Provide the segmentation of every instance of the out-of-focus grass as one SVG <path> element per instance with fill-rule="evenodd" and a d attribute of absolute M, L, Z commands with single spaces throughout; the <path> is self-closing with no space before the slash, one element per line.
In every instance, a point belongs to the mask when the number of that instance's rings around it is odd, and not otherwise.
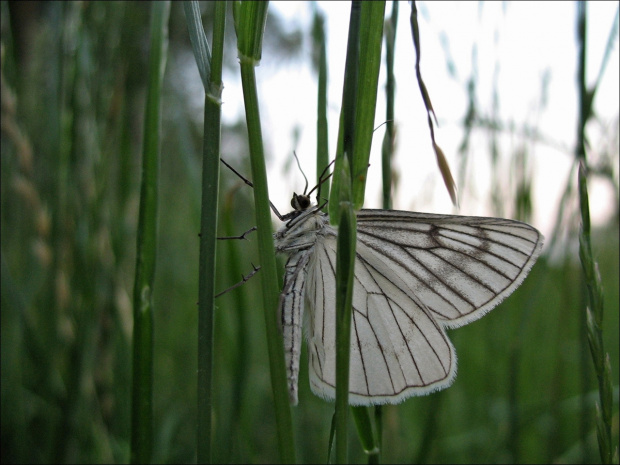
<path fill-rule="evenodd" d="M 2 6 L 2 88 L 1 227 L 2 461 L 125 462 L 129 459 L 131 332 L 131 292 L 133 280 L 146 58 L 143 48 L 148 31 L 148 7 L 139 3 L 42 3 L 38 26 L 26 42 L 11 28 L 9 4 Z M 450 333 L 459 357 L 459 373 L 453 386 L 442 392 L 383 408 L 383 462 L 539 462 L 598 461 L 593 410 L 598 394 L 586 342 L 580 338 L 585 293 L 574 241 L 567 241 L 565 259 L 550 262 L 543 255 L 521 287 L 499 307 L 479 321 Z M 189 51 L 181 6 L 172 2 L 170 53 L 163 91 L 163 127 L 158 258 L 154 300 L 154 462 L 188 462 L 195 461 L 196 421 L 196 352 L 198 253 L 201 123 L 195 124 L 178 80 L 181 69 L 180 50 Z M 259 281 L 254 279 L 216 301 L 214 363 L 213 462 L 270 462 L 278 457 Z M 604 344 L 612 359 L 615 439 L 617 435 L 618 389 L 618 219 L 607 228 L 592 233 L 593 254 L 599 264 L 605 292 Z M 333 405 L 310 394 L 304 347 L 299 386 L 300 405 L 292 410 L 299 462 L 325 461 Z M 239 234 L 255 225 L 250 189 L 222 170 L 220 232 L 222 236 Z M 258 262 L 255 235 L 246 241 L 218 243 L 218 291 L 235 283 Z M 224 128 L 223 151 L 242 173 L 250 174 L 243 126 Z M 359 462 L 365 459 L 351 423 L 348 459 Z M 503 210 L 527 213 L 528 209 L 504 204 Z M 581 357 L 585 350 L 587 372 L 582 376 Z"/>

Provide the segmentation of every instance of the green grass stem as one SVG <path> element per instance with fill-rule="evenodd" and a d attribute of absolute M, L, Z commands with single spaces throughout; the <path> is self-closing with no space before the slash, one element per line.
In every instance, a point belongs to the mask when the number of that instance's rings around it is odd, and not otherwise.
<path fill-rule="evenodd" d="M 323 15 L 316 7 L 314 12 L 313 35 L 313 41 L 314 53 L 319 63 L 314 63 L 318 68 L 318 85 L 317 108 L 317 138 L 316 161 L 316 183 L 320 183 L 320 178 L 321 174 L 329 162 L 328 126 L 327 121 L 327 59 L 325 29 L 325 20 Z M 329 183 L 324 183 L 321 187 L 321 196 L 327 199 L 329 198 Z"/>
<path fill-rule="evenodd" d="M 391 161 L 393 156 L 395 139 L 394 111 L 395 107 L 395 88 L 394 65 L 395 44 L 398 16 L 398 8 L 399 2 L 393 2 L 392 7 L 392 12 L 390 18 L 386 23 L 385 32 L 386 54 L 386 131 L 384 137 L 382 148 L 382 177 L 383 209 L 392 209 L 392 170 Z"/>
<path fill-rule="evenodd" d="M 345 68 L 339 138 L 329 208 L 331 223 L 338 226 L 336 262 L 336 322 L 336 392 L 334 420 L 335 438 L 335 463 L 348 463 L 348 409 L 350 350 L 350 325 L 352 308 L 353 278 L 355 251 L 356 224 L 352 207 L 351 174 L 355 132 L 356 96 L 358 83 L 357 79 L 359 70 L 359 46 L 361 2 L 353 0 L 351 8 Z"/>
<path fill-rule="evenodd" d="M 368 457 L 368 463 L 379 463 L 380 453 L 379 441 L 377 440 L 377 436 L 373 431 L 372 422 L 368 407 L 364 406 L 352 406 L 351 411 L 352 415 L 361 444 L 364 451 Z M 375 422 L 381 422 L 380 418 L 375 417 Z M 376 408 L 380 411 L 381 407 L 377 406 Z"/>
<path fill-rule="evenodd" d="M 341 184 L 340 217 L 337 241 L 336 264 L 336 401 L 335 420 L 336 442 L 336 463 L 348 463 L 348 453 L 347 449 L 349 381 L 351 326 L 354 272 L 356 253 L 356 218 L 351 201 L 350 182 L 348 178 L 348 161 L 345 156 L 341 174 L 343 182 Z"/>
<path fill-rule="evenodd" d="M 593 116 L 592 110 L 593 98 L 597 88 L 588 89 L 586 82 L 586 21 L 587 11 L 585 2 L 578 2 L 577 24 L 579 55 L 578 66 L 579 110 L 576 155 L 579 164 L 578 179 L 581 219 L 581 228 L 579 238 L 579 253 L 588 294 L 586 314 L 587 337 L 599 388 L 599 401 L 596 405 L 596 428 L 601 462 L 607 464 L 611 463 L 618 458 L 618 450 L 614 448 L 611 431 L 613 403 L 611 373 L 609 354 L 605 352 L 603 341 L 603 291 L 598 264 L 592 255 L 590 216 L 587 183 L 586 124 Z"/>
<path fill-rule="evenodd" d="M 214 50 L 212 59 L 207 38 L 204 31 L 197 2 L 184 2 L 184 6 L 190 39 L 205 91 L 202 172 L 202 193 L 199 260 L 198 317 L 197 444 L 197 463 L 212 463 L 212 451 L 213 371 L 213 361 L 216 266 L 216 251 L 217 237 L 221 134 L 221 111 L 222 67 L 226 9 L 226 2 L 218 2 L 215 6 L 213 37 Z"/>
<path fill-rule="evenodd" d="M 374 125 L 378 77 L 380 62 L 385 2 L 353 2 L 351 9 L 344 82 L 340 130 L 329 209 L 331 222 L 339 227 L 337 253 L 336 276 L 336 332 L 337 336 L 335 433 L 336 437 L 335 455 L 337 463 L 347 463 L 347 423 L 349 387 L 350 328 L 356 243 L 356 219 L 354 209 L 362 208 L 367 170 Z M 363 444 L 374 442 L 373 437 L 360 437 Z"/>
<path fill-rule="evenodd" d="M 153 285 L 155 274 L 157 239 L 157 221 L 161 112 L 161 90 L 166 61 L 168 39 L 167 35 L 170 2 L 154 2 L 151 8 L 151 37 L 149 60 L 149 78 L 145 117 L 143 145 L 142 174 L 137 242 L 136 266 L 133 299 L 134 324 L 133 329 L 133 377 L 132 400 L 131 463 L 147 463 L 151 461 L 153 439 L 152 434 L 153 396 Z"/>
<path fill-rule="evenodd" d="M 284 463 L 293 463 L 295 459 L 294 443 L 292 421 L 286 382 L 284 351 L 281 334 L 278 328 L 277 313 L 279 298 L 279 290 L 271 222 L 271 218 L 264 152 L 255 73 L 255 68 L 261 60 L 262 40 L 267 11 L 267 3 L 257 2 L 234 3 L 233 9 L 238 43 L 238 51 L 246 116 L 254 191 L 258 249 L 261 266 L 261 278 L 271 380 L 274 399 L 280 459 Z"/>
<path fill-rule="evenodd" d="M 356 210 L 362 208 L 364 202 L 366 175 L 369 165 L 370 152 L 374 133 L 379 74 L 381 62 L 385 8 L 385 1 L 377 1 L 375 2 L 362 2 L 360 20 L 360 30 L 364 32 L 359 37 L 359 67 L 356 94 L 357 103 L 356 108 L 353 154 L 351 171 L 352 175 L 352 200 Z"/>

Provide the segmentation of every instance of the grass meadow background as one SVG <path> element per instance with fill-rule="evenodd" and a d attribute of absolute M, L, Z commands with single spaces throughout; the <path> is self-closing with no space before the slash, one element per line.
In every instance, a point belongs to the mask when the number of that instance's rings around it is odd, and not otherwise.
<path fill-rule="evenodd" d="M 145 2 L 2 2 L 1 278 L 2 352 L 1 458 L 3 463 L 32 462 L 60 463 L 127 462 L 130 458 L 133 292 L 149 44 L 150 3 Z M 382 461 L 413 463 L 599 462 L 595 419 L 598 385 L 587 340 L 586 317 L 587 292 L 578 253 L 579 215 L 576 170 L 573 183 L 566 187 L 553 237 L 546 237 L 547 247 L 521 288 L 495 310 L 477 322 L 449 333 L 459 356 L 459 374 L 452 388 L 382 409 Z M 182 4 L 171 2 L 168 56 L 161 95 L 162 115 L 156 276 L 154 285 L 153 402 L 153 463 L 196 462 L 198 248 L 200 220 L 203 93 L 189 101 L 181 75 L 194 65 Z M 259 276 L 216 301 L 213 384 L 213 462 L 261 463 L 279 460 Z M 609 223 L 592 231 L 593 258 L 598 262 L 604 293 L 603 342 L 611 361 L 613 390 L 612 439 L 618 445 L 619 270 L 618 187 L 618 116 L 605 140 L 590 140 L 590 147 L 609 147 L 605 153 L 597 153 L 590 172 L 614 186 L 616 203 Z M 326 462 L 334 406 L 310 394 L 304 347 L 299 386 L 299 405 L 292 410 L 296 457 L 299 462 Z M 238 235 L 255 225 L 251 190 L 225 169 L 221 172 L 219 206 L 219 236 Z M 217 242 L 217 290 L 228 288 L 259 263 L 254 240 Z M 268 18 L 263 53 L 308 60 L 301 43 L 311 39 L 311 31 L 295 29 L 273 14 Z M 250 173 L 245 117 L 222 126 L 222 155 L 243 173 Z M 526 178 L 520 178 L 520 190 L 500 209 L 518 212 L 525 221 L 538 206 Z M 224 69 L 238 69 L 234 29 L 231 16 L 227 18 Z M 368 461 L 350 422 L 349 459 L 355 462 Z M 211 41 L 212 4 L 202 6 L 207 35 Z M 543 143 L 521 133 L 522 148 Z M 482 132 L 489 128 L 473 124 L 467 131 Z M 400 13 L 408 17 L 411 8 L 403 2 Z M 515 167 L 524 154 L 515 149 Z M 227 101 L 243 97 L 223 92 Z"/>

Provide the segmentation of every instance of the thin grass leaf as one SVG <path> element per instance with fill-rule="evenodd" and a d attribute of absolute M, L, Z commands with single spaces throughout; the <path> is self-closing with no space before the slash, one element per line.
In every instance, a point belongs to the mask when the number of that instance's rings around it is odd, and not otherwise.
<path fill-rule="evenodd" d="M 358 210 L 363 206 L 367 173 L 371 146 L 374 133 L 375 115 L 378 88 L 379 68 L 380 70 L 385 6 L 385 1 L 377 1 L 375 2 L 362 2 L 360 20 L 360 27 L 363 32 L 359 37 L 359 55 L 356 94 L 356 107 L 353 152 L 351 171 L 352 180 L 352 193 L 353 207 Z"/>
<path fill-rule="evenodd" d="M 395 126 L 394 119 L 395 97 L 394 59 L 395 47 L 395 43 L 398 15 L 398 8 L 399 2 L 393 2 L 391 17 L 386 23 L 385 28 L 386 56 L 386 130 L 383 141 L 382 152 L 383 209 L 392 209 L 392 166 L 391 162 L 393 156 L 395 140 Z"/>
<path fill-rule="evenodd" d="M 211 77 L 211 54 L 209 46 L 202 23 L 199 5 L 197 1 L 183 1 L 183 7 L 186 15 L 188 31 L 198 69 L 205 89 L 209 88 Z"/>
<path fill-rule="evenodd" d="M 594 99 L 595 94 L 598 89 L 604 75 L 607 64 L 612 53 L 618 40 L 618 35 L 619 15 L 620 7 L 617 7 L 614 22 L 610 30 L 604 54 L 602 59 L 597 77 L 592 87 L 592 99 Z"/>
<path fill-rule="evenodd" d="M 416 76 L 421 94 L 427 111 L 427 118 L 432 144 L 436 155 L 436 159 L 439 169 L 453 204 L 458 207 L 456 186 L 448 164 L 442 150 L 436 142 L 434 133 L 433 118 L 437 125 L 437 119 L 425 84 L 422 78 L 420 67 L 421 55 L 421 50 L 418 21 L 417 16 L 417 9 L 415 1 L 412 1 L 411 8 L 410 23 L 412 32 L 412 36 L 416 53 L 416 62 L 415 64 Z"/>
<path fill-rule="evenodd" d="M 318 69 L 317 123 L 317 140 L 316 163 L 316 184 L 321 182 L 320 175 L 329 163 L 328 127 L 327 122 L 327 59 L 324 17 L 314 3 L 313 38 L 313 52 L 316 59 L 316 65 Z M 321 193 L 324 198 L 329 199 L 329 183 L 324 183 L 321 187 Z"/>
<path fill-rule="evenodd" d="M 330 196 L 328 204 L 328 208 L 330 223 L 337 227 L 339 219 L 338 210 L 335 205 L 337 204 L 338 198 L 335 192 L 340 192 L 342 179 L 341 175 L 344 155 L 344 104 L 340 114 L 340 117 L 336 152 L 331 187 Z"/>
<path fill-rule="evenodd" d="M 341 122 L 339 134 L 339 145 L 342 136 L 342 149 L 337 151 L 332 189 L 339 191 L 340 157 L 348 153 L 354 208 L 358 209 L 362 207 L 365 189 L 366 177 L 374 126 L 378 79 L 380 63 L 385 2 L 363 2 L 359 5 L 353 2 L 350 22 L 342 105 Z M 337 225 L 339 215 L 336 202 L 330 202 L 329 210 L 331 223 Z M 358 33 L 363 30 L 363 34 Z"/>
<path fill-rule="evenodd" d="M 132 402 L 131 463 L 147 463 L 151 461 L 153 438 L 152 412 L 153 368 L 153 285 L 155 273 L 157 238 L 158 172 L 159 164 L 161 117 L 161 90 L 166 61 L 168 40 L 167 34 L 170 2 L 155 2 L 151 9 L 151 47 L 149 57 L 149 81 L 145 115 L 140 205 L 138 226 L 136 264 L 133 301 L 134 320 L 133 337 L 133 381 Z"/>
<path fill-rule="evenodd" d="M 225 38 L 225 22 L 227 2 L 224 1 L 215 3 L 215 7 L 213 33 L 213 49 L 209 87 L 209 93 L 211 98 L 219 102 L 220 101 L 223 84 L 221 79 L 223 66 L 224 40 Z"/>
<path fill-rule="evenodd" d="M 335 411 L 333 412 L 330 424 L 330 431 L 328 443 L 327 458 L 326 463 L 332 463 L 332 450 L 334 449 L 335 431 L 335 424 L 336 418 Z"/>
<path fill-rule="evenodd" d="M 362 2 L 361 15 L 361 30 L 365 32 L 360 35 L 358 84 L 357 88 L 355 126 L 353 151 L 353 166 L 351 184 L 353 207 L 356 210 L 362 207 L 364 202 L 366 180 L 375 122 L 376 105 L 384 28 L 385 1 L 378 2 Z M 369 456 L 369 464 L 379 460 L 379 447 L 376 439 L 372 434 L 372 428 L 358 428 L 358 435 L 365 451 Z M 353 410 L 353 416 L 358 426 L 362 424 L 370 426 L 369 414 L 367 409 L 361 410 Z M 356 237 L 353 237 L 353 248 L 355 252 Z"/>
<path fill-rule="evenodd" d="M 449 165 L 443 151 L 433 140 L 433 148 L 435 152 L 437 164 L 451 199 L 453 205 L 458 206 L 457 190 L 456 185 L 451 173 Z"/>

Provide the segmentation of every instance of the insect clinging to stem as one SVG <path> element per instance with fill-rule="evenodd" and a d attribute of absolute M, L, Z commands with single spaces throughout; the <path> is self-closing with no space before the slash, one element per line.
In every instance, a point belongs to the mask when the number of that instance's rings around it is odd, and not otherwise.
<path fill-rule="evenodd" d="M 357 236 L 350 349 L 349 404 L 357 405 L 396 404 L 411 396 L 422 395 L 448 387 L 456 376 L 456 353 L 445 329 L 459 327 L 477 320 L 504 300 L 521 284 L 540 254 L 544 238 L 538 230 L 523 222 L 500 218 L 447 215 L 389 210 L 363 209 L 357 212 Z M 303 325 L 308 343 L 310 384 L 313 392 L 324 399 L 334 399 L 336 378 L 335 293 L 336 245 L 337 228 L 331 225 L 317 194 L 317 202 L 313 205 L 305 188 L 303 195 L 294 194 L 291 203 L 293 211 L 281 216 L 272 204 L 272 209 L 284 224 L 274 235 L 275 251 L 288 255 L 278 312 L 282 329 L 290 402 L 297 405 L 299 366 Z M 317 189 L 326 178 L 322 175 Z"/>

